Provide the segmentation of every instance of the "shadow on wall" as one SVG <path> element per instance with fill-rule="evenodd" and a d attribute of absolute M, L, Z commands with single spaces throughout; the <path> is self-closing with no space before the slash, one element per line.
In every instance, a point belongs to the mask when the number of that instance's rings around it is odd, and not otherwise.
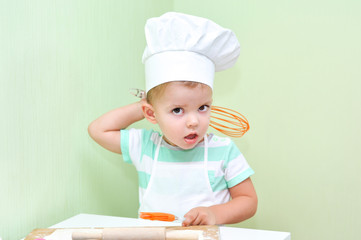
<path fill-rule="evenodd" d="M 81 161 L 81 178 L 82 193 L 80 197 L 84 205 L 79 208 L 85 213 L 91 213 L 105 215 L 128 217 L 137 217 L 138 207 L 139 207 L 138 198 L 138 182 L 137 173 L 133 165 L 128 164 L 124 162 L 121 155 L 112 153 L 99 147 L 95 147 L 93 156 L 84 156 Z"/>

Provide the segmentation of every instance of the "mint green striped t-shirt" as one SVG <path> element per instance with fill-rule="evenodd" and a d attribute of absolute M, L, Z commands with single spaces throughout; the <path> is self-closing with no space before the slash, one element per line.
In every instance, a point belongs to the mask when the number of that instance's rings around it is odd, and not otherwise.
<path fill-rule="evenodd" d="M 240 183 L 251 176 L 254 172 L 250 167 L 242 154 L 234 143 L 230 138 L 220 137 L 213 134 L 208 134 L 208 177 L 215 199 L 219 199 L 219 203 L 229 202 L 230 196 L 228 189 Z M 152 170 L 156 148 L 161 134 L 153 130 L 139 129 L 130 129 L 128 130 L 121 130 L 121 150 L 124 161 L 134 165 L 138 173 L 139 185 L 139 199 L 142 199 L 151 177 Z M 186 150 L 173 146 L 162 140 L 158 160 L 160 162 L 166 162 L 170 164 L 180 162 L 189 164 L 204 161 L 204 144 L 202 141 L 192 149 Z"/>

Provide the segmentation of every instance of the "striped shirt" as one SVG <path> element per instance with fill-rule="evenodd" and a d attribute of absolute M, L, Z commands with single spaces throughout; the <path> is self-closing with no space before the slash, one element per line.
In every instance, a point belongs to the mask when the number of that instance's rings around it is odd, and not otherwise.
<path fill-rule="evenodd" d="M 255 173 L 250 167 L 242 154 L 234 143 L 230 138 L 221 137 L 210 134 L 208 136 L 208 178 L 215 198 L 220 200 L 220 203 L 229 202 L 230 196 L 228 189 L 240 183 Z M 142 199 L 151 177 L 152 170 L 157 144 L 162 136 L 157 132 L 152 130 L 138 129 L 131 129 L 127 130 L 121 130 L 121 150 L 124 161 L 134 165 L 138 173 L 139 185 L 139 199 Z M 173 146 L 162 140 L 158 158 L 158 162 L 166 162 L 170 164 L 175 163 L 196 164 L 204 161 L 204 143 L 200 142 L 192 149 L 186 150 Z"/>

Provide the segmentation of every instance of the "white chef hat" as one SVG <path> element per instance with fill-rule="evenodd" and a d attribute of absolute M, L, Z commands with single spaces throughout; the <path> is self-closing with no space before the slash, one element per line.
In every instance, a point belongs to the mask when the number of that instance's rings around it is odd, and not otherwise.
<path fill-rule="evenodd" d="M 222 27 L 208 19 L 175 12 L 168 12 L 159 17 L 151 18 L 147 20 L 145 27 L 145 35 L 147 44 L 143 56 L 143 62 L 145 66 L 146 92 L 156 86 L 166 82 L 177 81 L 191 81 L 200 82 L 208 85 L 213 88 L 214 71 L 221 71 L 231 67 L 235 64 L 240 52 L 240 45 L 234 33 L 230 30 Z"/>

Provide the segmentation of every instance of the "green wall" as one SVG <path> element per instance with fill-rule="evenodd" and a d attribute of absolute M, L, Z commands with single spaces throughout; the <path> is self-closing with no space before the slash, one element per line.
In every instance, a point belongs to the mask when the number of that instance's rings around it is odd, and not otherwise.
<path fill-rule="evenodd" d="M 90 122 L 104 112 L 135 100 L 128 92 L 129 87 L 143 87 L 143 69 L 141 58 L 145 43 L 143 30 L 146 19 L 172 9 L 172 2 L 165 0 L 122 1 L 116 0 L 97 1 L 81 0 L 53 0 L 5 1 L 0 0 L 0 100 L 1 108 L 0 131 L 0 236 L 5 240 L 20 239 L 36 228 L 45 228 L 79 213 L 89 213 L 133 217 L 137 217 L 137 178 L 132 167 L 122 163 L 120 156 L 103 150 L 90 139 L 87 132 L 87 127 Z"/>
<path fill-rule="evenodd" d="M 242 48 L 240 59 L 234 69 L 218 74 L 216 78 L 214 103 L 218 105 L 229 106 L 242 112 L 250 120 L 251 130 L 242 138 L 236 140 L 255 172 L 253 179 L 259 198 L 259 208 L 255 217 L 236 226 L 273 230 L 290 231 L 293 240 L 318 239 L 359 239 L 361 204 L 361 129 L 360 125 L 361 119 L 361 2 L 356 0 L 336 1 L 311 0 L 301 1 L 271 1 L 201 0 L 197 1 L 181 0 L 175 2 L 175 10 L 210 18 L 217 22 L 234 30 L 239 38 Z"/>
<path fill-rule="evenodd" d="M 123 163 L 118 155 L 103 150 L 88 137 L 87 126 L 92 120 L 104 112 L 136 100 L 128 92 L 129 87 L 144 87 L 141 57 L 145 43 L 143 30 L 145 19 L 173 10 L 207 17 L 235 31 L 242 45 L 241 56 L 235 67 L 216 76 L 214 100 L 216 105 L 234 108 L 246 115 L 251 125 L 251 130 L 243 138 L 235 140 L 256 172 L 253 178 L 259 197 L 259 208 L 255 217 L 236 226 L 269 230 L 290 231 L 294 240 L 309 239 L 357 239 L 361 206 L 361 177 L 357 175 L 361 169 L 361 129 L 360 92 L 361 34 L 359 24 L 361 20 L 361 3 L 355 0 L 335 1 L 308 1 L 166 0 L 92 0 L 54 0 L 10 1 L 0 0 L 0 235 L 4 240 L 19 239 L 35 228 L 44 228 L 79 213 L 87 213 L 131 217 L 136 217 L 137 204 L 137 178 L 133 167 Z M 147 122 L 141 122 L 136 127 L 152 127 Z"/>

